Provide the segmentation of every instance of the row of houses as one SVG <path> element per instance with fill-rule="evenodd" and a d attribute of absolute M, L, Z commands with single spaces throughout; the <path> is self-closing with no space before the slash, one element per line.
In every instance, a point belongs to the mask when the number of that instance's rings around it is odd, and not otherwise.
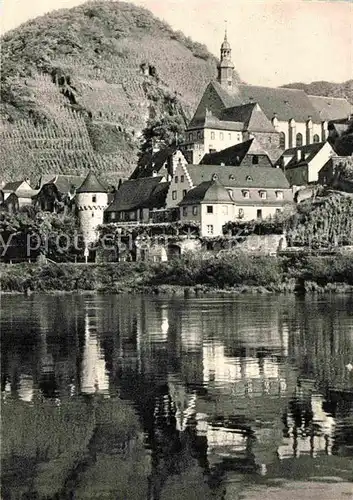
<path fill-rule="evenodd" d="M 205 154 L 199 164 L 189 164 L 180 148 L 167 148 L 152 155 L 143 167 L 138 166 L 129 179 L 117 189 L 107 187 L 90 173 L 90 188 L 83 201 L 78 202 L 78 193 L 85 184 L 85 177 L 74 175 L 46 175 L 41 178 L 36 188 L 32 188 L 28 179 L 5 184 L 0 191 L 0 209 L 16 213 L 22 206 L 31 205 L 41 210 L 53 212 L 69 212 L 75 210 L 80 218 L 89 218 L 87 240 L 94 241 L 96 226 L 104 222 L 124 225 L 166 223 L 177 221 L 186 222 L 190 221 L 199 224 L 201 236 L 220 236 L 224 225 L 231 221 L 246 221 L 268 219 L 293 210 L 295 196 L 300 186 L 319 182 L 323 183 L 334 178 L 334 171 L 339 159 L 329 142 L 317 143 L 286 150 L 274 165 L 269 156 L 256 139 L 252 139 L 217 152 Z M 81 204 L 84 208 L 85 215 L 79 213 Z"/>

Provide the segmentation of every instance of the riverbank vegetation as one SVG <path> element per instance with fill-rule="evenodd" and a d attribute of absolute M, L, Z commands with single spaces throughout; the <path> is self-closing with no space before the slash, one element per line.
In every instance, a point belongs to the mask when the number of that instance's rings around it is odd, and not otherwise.
<path fill-rule="evenodd" d="M 137 293 L 148 292 L 155 293 L 170 292 L 174 293 L 184 288 L 190 292 L 217 291 L 225 290 L 230 291 L 294 292 L 317 291 L 350 291 L 353 286 L 353 256 L 346 255 L 317 256 L 305 254 L 297 254 L 280 257 L 258 256 L 241 253 L 229 252 L 215 256 L 191 254 L 168 262 L 153 263 L 149 262 L 127 262 L 104 264 L 23 264 L 4 265 L 0 266 L 0 282 L 2 291 L 26 293 L 35 292 L 76 292 L 85 291 L 111 293 Z"/>

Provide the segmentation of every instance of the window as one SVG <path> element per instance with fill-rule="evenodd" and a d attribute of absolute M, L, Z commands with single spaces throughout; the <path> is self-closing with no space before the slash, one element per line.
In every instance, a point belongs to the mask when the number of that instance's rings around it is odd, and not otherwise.
<path fill-rule="evenodd" d="M 247 190 L 243 190 L 242 193 L 244 198 L 249 199 L 250 197 L 250 192 Z"/>
<path fill-rule="evenodd" d="M 286 137 L 284 132 L 281 132 L 279 138 L 279 146 L 281 149 L 285 149 Z"/>
<path fill-rule="evenodd" d="M 213 235 L 213 225 L 207 225 L 207 234 L 209 235 Z"/>
<path fill-rule="evenodd" d="M 207 212 L 208 214 L 212 214 L 213 212 L 213 206 L 211 205 L 212 206 L 207 206 Z"/>
<path fill-rule="evenodd" d="M 257 211 L 257 217 L 258 219 L 262 219 L 262 211 L 263 210 L 259 209 Z"/>
<path fill-rule="evenodd" d="M 230 133 L 228 135 L 230 141 L 232 138 L 232 134 Z"/>
<path fill-rule="evenodd" d="M 214 140 L 215 138 L 215 132 L 211 132 L 211 140 Z"/>
<path fill-rule="evenodd" d="M 174 178 L 175 183 L 178 183 L 178 176 L 175 176 L 175 180 Z"/>
<path fill-rule="evenodd" d="M 223 140 L 224 139 L 224 135 L 223 132 L 220 132 L 220 140 Z"/>
<path fill-rule="evenodd" d="M 313 142 L 315 143 L 319 143 L 320 142 L 320 138 L 318 134 L 314 134 L 313 138 Z"/>
<path fill-rule="evenodd" d="M 244 216 L 244 210 L 243 208 L 239 208 L 238 215 L 239 218 L 243 218 Z"/>
<path fill-rule="evenodd" d="M 276 208 L 276 216 L 279 216 L 282 212 L 283 211 L 279 208 Z"/>
<path fill-rule="evenodd" d="M 303 137 L 301 133 L 298 133 L 296 136 L 296 147 L 299 147 L 303 145 Z"/>
<path fill-rule="evenodd" d="M 180 182 L 183 183 L 184 181 L 184 175 L 181 175 L 180 178 Z"/>
<path fill-rule="evenodd" d="M 92 219 L 94 216 L 94 212 L 92 212 L 91 216 L 92 214 Z"/>
<path fill-rule="evenodd" d="M 197 139 L 201 139 L 201 133 L 199 130 L 197 133 Z"/>
<path fill-rule="evenodd" d="M 172 191 L 172 199 L 175 200 L 177 199 L 177 191 Z"/>
<path fill-rule="evenodd" d="M 110 217 L 111 220 L 115 220 L 116 218 L 116 213 L 115 212 L 111 212 Z"/>
<path fill-rule="evenodd" d="M 283 198 L 283 192 L 281 191 L 276 191 L 276 198 L 280 200 L 284 199 Z"/>
<path fill-rule="evenodd" d="M 223 205 L 222 207 L 222 211 L 223 215 L 228 215 L 228 207 L 227 205 Z"/>
<path fill-rule="evenodd" d="M 183 215 L 184 217 L 187 216 L 188 211 L 187 208 L 188 207 L 183 207 Z"/>
<path fill-rule="evenodd" d="M 197 206 L 193 206 L 192 212 L 194 216 L 197 216 L 198 214 L 198 208 Z"/>
<path fill-rule="evenodd" d="M 189 133 L 189 141 L 192 142 L 193 140 L 193 134 L 191 133 Z"/>
<path fill-rule="evenodd" d="M 187 193 L 187 191 L 185 188 L 182 193 L 182 196 L 185 197 Z"/>
<path fill-rule="evenodd" d="M 260 195 L 261 199 L 265 199 L 267 198 L 267 194 L 266 191 L 260 191 Z"/>
<path fill-rule="evenodd" d="M 96 203 L 97 199 L 96 195 L 92 195 L 92 202 L 95 203 Z"/>
<path fill-rule="evenodd" d="M 255 156 L 255 154 L 252 158 L 252 164 L 258 164 L 258 156 Z"/>

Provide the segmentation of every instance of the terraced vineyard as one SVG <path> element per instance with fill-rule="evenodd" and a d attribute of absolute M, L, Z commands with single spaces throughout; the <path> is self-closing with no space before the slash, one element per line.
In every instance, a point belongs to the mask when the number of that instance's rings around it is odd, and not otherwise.
<path fill-rule="evenodd" d="M 10 180 L 25 176 L 37 178 L 42 174 L 55 172 L 80 173 L 91 167 L 105 178 L 127 177 L 136 164 L 141 134 L 149 119 L 157 119 L 165 114 L 175 113 L 190 117 L 206 84 L 216 73 L 216 60 L 202 45 L 195 43 L 156 18 L 148 11 L 124 2 L 96 1 L 74 8 L 54 12 L 29 22 L 6 34 L 2 40 L 2 96 L 0 134 L 0 147 L 4 161 L 0 168 L 0 180 Z"/>

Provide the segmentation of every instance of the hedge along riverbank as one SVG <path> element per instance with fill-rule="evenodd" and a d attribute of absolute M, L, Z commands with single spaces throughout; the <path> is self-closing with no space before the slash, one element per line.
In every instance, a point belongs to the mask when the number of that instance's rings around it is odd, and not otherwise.
<path fill-rule="evenodd" d="M 181 287 L 198 287 L 199 290 L 210 289 L 218 290 L 262 287 L 269 291 L 280 292 L 300 290 L 305 291 L 349 291 L 353 284 L 353 256 L 340 256 L 318 257 L 305 255 L 288 257 L 253 256 L 242 253 L 207 258 L 203 260 L 194 255 L 164 263 L 141 262 L 137 263 L 81 264 L 26 264 L 0 265 L 0 283 L 2 292 L 25 292 L 29 290 L 36 292 L 45 292 L 60 291 L 64 292 L 89 291 L 118 293 L 123 292 L 143 292 L 165 290 Z"/>

